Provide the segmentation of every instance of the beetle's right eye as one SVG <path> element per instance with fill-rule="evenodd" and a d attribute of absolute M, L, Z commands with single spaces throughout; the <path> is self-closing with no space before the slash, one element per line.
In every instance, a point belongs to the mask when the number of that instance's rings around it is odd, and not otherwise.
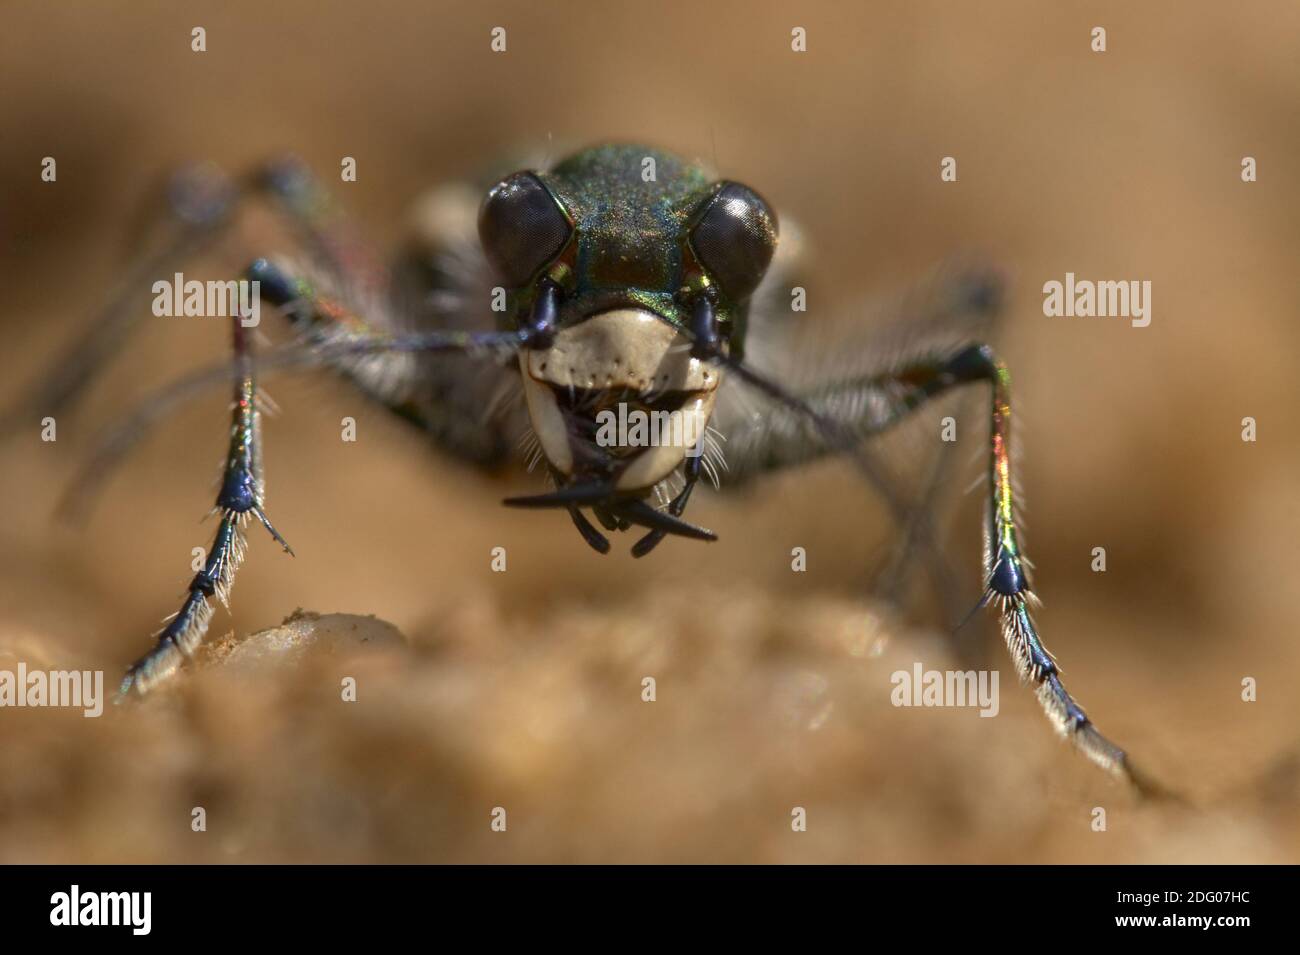
<path fill-rule="evenodd" d="M 568 241 L 573 228 L 568 217 L 546 187 L 532 173 L 520 172 L 502 181 L 492 188 L 485 199 L 479 214 L 479 235 L 485 254 L 510 287 L 517 288 L 526 285 L 538 271 L 558 255 Z"/>

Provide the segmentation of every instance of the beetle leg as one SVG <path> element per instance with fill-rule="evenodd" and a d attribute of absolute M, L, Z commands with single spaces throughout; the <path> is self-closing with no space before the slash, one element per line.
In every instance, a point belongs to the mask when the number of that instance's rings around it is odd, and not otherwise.
<path fill-rule="evenodd" d="M 295 159 L 284 159 L 262 165 L 236 179 L 209 163 L 183 167 L 172 176 L 166 191 L 167 222 L 152 251 L 131 264 L 104 308 L 51 362 L 45 373 L 0 416 L 0 435 L 9 432 L 26 420 L 57 414 L 71 404 L 128 340 L 148 311 L 137 303 L 143 292 L 162 276 L 170 277 L 183 263 L 216 246 L 229 233 L 239 208 L 252 199 L 269 199 L 274 210 L 304 242 L 320 265 L 344 276 L 350 285 L 376 285 L 383 271 L 373 267 L 349 233 L 303 165 Z"/>
<path fill-rule="evenodd" d="M 189 658 L 205 636 L 213 611 L 210 601 L 214 596 L 228 607 L 229 594 L 245 550 L 243 527 L 250 514 L 258 519 L 290 556 L 294 552 L 268 519 L 264 504 L 264 483 L 262 474 L 260 414 L 249 332 L 237 318 L 232 322 L 235 354 L 241 373 L 235 386 L 230 441 L 222 482 L 213 510 L 221 515 L 218 529 L 204 565 L 191 582 L 181 608 L 158 633 L 156 647 L 130 667 L 120 687 L 119 697 L 133 692 L 144 694 L 177 670 L 184 659 Z"/>
<path fill-rule="evenodd" d="M 431 425 L 422 417 L 424 410 L 405 401 L 404 389 L 411 383 L 412 370 L 404 358 L 421 355 L 454 355 L 474 358 L 510 354 L 525 342 L 525 332 L 478 332 L 443 330 L 398 333 L 388 330 L 384 322 L 367 320 L 342 303 L 315 293 L 306 283 L 292 278 L 261 258 L 248 267 L 244 277 L 261 282 L 261 299 L 283 310 L 302 337 L 296 342 L 277 346 L 255 357 L 258 373 L 330 366 L 342 372 L 389 410 L 427 429 Z M 234 368 L 228 362 L 203 368 L 153 392 L 105 432 L 82 465 L 59 505 L 61 516 L 74 520 L 85 516 L 106 479 L 147 434 L 151 428 L 186 401 L 243 374 L 238 356 Z"/>
<path fill-rule="evenodd" d="M 874 388 L 889 387 L 897 397 L 885 411 L 879 408 L 869 422 L 830 417 L 826 400 L 833 397 L 834 388 L 827 389 L 817 400 L 796 397 L 736 361 L 717 359 L 815 425 L 824 443 L 823 453 L 853 454 L 864 433 L 878 431 L 897 421 L 927 401 L 956 388 L 973 383 L 988 383 L 992 389 L 989 468 L 992 487 L 985 531 L 984 594 L 979 606 L 995 607 L 1009 653 L 1022 679 L 1034 685 L 1038 700 L 1056 728 L 1097 765 L 1130 782 L 1147 795 L 1164 795 L 1164 790 L 1134 768 L 1124 751 L 1100 733 L 1063 685 L 1057 665 L 1040 638 L 1029 609 L 1033 596 L 1025 560 L 1020 547 L 1013 501 L 1009 427 L 1011 414 L 1008 371 L 987 345 L 972 344 L 955 351 L 920 357 L 901 369 L 871 381 Z M 856 406 L 871 408 L 870 401 Z"/>
<path fill-rule="evenodd" d="M 230 447 L 215 509 L 222 517 L 204 568 L 195 576 L 180 610 L 159 633 L 155 649 L 131 667 L 121 686 L 121 693 L 145 692 L 175 671 L 204 637 L 212 614 L 211 596 L 225 603 L 244 550 L 242 527 L 252 514 L 289 553 L 293 553 L 265 514 L 261 461 L 261 432 L 255 369 L 331 365 L 355 372 L 357 362 L 398 354 L 436 353 L 470 355 L 523 345 L 523 333 L 482 333 L 447 331 L 396 334 L 378 330 L 350 315 L 259 261 L 248 273 L 268 282 L 264 293 L 272 305 L 297 308 L 299 318 L 311 332 L 302 341 L 276 350 L 255 364 L 250 333 L 237 316 L 233 321 L 235 396 Z M 84 474 L 104 475 L 162 414 L 213 381 L 231 377 L 232 369 L 227 364 L 176 383 L 161 402 L 154 397 L 104 440 Z M 74 485 L 83 496 L 96 482 L 86 479 Z"/>
<path fill-rule="evenodd" d="M 985 528 L 984 563 L 985 593 L 981 604 L 995 606 L 1010 655 L 1022 679 L 1034 685 L 1041 705 L 1058 730 L 1100 767 L 1130 782 L 1147 794 L 1160 794 L 1160 787 L 1135 770 L 1125 752 L 1102 734 L 1061 683 L 1059 667 L 1042 642 L 1029 611 L 1033 594 L 1018 537 L 1017 517 L 1014 510 L 1010 444 L 1010 376 L 1005 366 L 987 345 L 970 345 L 947 359 L 918 366 L 917 377 L 933 382 L 936 389 L 985 382 L 992 387 L 989 470 L 991 491 Z"/>
<path fill-rule="evenodd" d="M 939 450 L 932 465 L 924 476 L 922 487 L 914 502 L 908 505 L 898 545 L 892 549 L 886 564 L 878 573 L 871 589 L 878 598 L 900 607 L 906 605 L 911 588 L 912 578 L 909 571 L 914 561 L 925 556 L 924 534 L 926 517 L 935 513 L 940 494 L 946 485 L 954 456 L 955 444 L 945 442 Z M 941 560 L 929 568 L 936 582 L 936 590 L 951 597 L 943 602 L 945 617 L 950 620 L 954 618 L 955 600 L 951 598 L 959 589 L 955 574 L 947 560 Z M 962 658 L 975 659 L 979 650 L 972 642 L 975 631 L 958 627 L 953 635 Z"/>

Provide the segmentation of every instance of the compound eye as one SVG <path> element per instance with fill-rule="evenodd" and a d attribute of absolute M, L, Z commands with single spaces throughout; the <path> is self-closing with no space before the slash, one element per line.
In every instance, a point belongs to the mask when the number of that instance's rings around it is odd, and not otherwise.
<path fill-rule="evenodd" d="M 490 190 L 480 210 L 478 225 L 480 238 L 485 255 L 511 288 L 525 286 L 540 269 L 556 257 L 568 241 L 572 228 L 567 216 L 548 190 L 535 175 L 523 171 L 505 179 Z"/>
<path fill-rule="evenodd" d="M 755 191 L 737 183 L 725 183 L 707 203 L 691 234 L 691 244 L 697 258 L 728 296 L 738 301 L 746 299 L 759 284 L 771 260 L 777 240 L 777 224 L 775 216 L 766 203 Z"/>

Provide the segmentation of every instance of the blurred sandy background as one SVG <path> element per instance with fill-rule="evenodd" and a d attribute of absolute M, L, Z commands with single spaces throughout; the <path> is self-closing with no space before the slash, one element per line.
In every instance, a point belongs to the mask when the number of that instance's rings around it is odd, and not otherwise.
<path fill-rule="evenodd" d="M 1004 682 L 1000 717 L 889 706 L 890 671 L 948 664 L 924 606 L 896 620 L 862 596 L 889 539 L 879 508 L 842 466 L 769 480 L 741 499 L 698 494 L 690 515 L 722 534 L 714 546 L 669 542 L 647 561 L 632 561 L 625 535 L 605 559 L 585 548 L 566 519 L 504 510 L 498 499 L 532 483 L 474 479 L 330 379 L 284 380 L 270 389 L 284 411 L 265 426 L 269 511 L 300 555 L 290 561 L 259 533 L 214 638 L 272 627 L 297 607 L 378 615 L 406 633 L 411 649 L 355 662 L 361 701 L 339 703 L 337 660 L 242 682 L 216 667 L 156 703 L 92 720 L 53 710 L 0 711 L 0 861 L 1300 861 L 1300 702 L 1296 698 L 1297 446 L 1300 10 L 1294 3 L 982 3 L 785 4 L 739 3 L 60 3 L 6 3 L 0 40 L 1 400 L 14 397 L 83 323 L 132 254 L 131 225 L 162 174 L 185 160 L 212 159 L 232 170 L 291 149 L 333 181 L 341 155 L 358 157 L 359 182 L 338 188 L 344 206 L 380 246 L 397 240 L 409 202 L 431 183 L 494 171 L 498 156 L 605 139 L 641 139 L 711 161 L 799 219 L 816 249 L 809 322 L 871 290 L 896 290 L 948 255 L 976 250 L 1013 270 L 1011 298 L 1000 339 L 1015 378 L 1030 551 L 1046 606 L 1038 618 L 1071 688 L 1104 730 L 1191 799 L 1189 808 L 1141 804 L 1056 740 L 985 629 Z M 191 404 L 155 433 L 112 481 L 85 529 L 56 524 L 53 504 L 104 424 L 156 386 L 222 353 L 227 331 L 219 323 L 151 322 L 46 445 L 33 425 L 0 447 L 0 662 L 103 668 L 111 685 L 182 594 L 225 444 L 225 395 Z M 1069 270 L 1083 278 L 1152 280 L 1153 324 L 1043 317 L 1041 285 Z M 978 566 L 978 497 L 952 495 L 951 552 L 973 594 Z M 213 278 L 263 252 L 255 223 L 204 267 Z M 358 444 L 337 440 L 342 415 L 359 419 Z M 943 155 L 958 157 L 959 183 L 938 181 Z M 58 157 L 58 185 L 38 181 L 44 155 Z M 1241 156 L 1258 157 L 1259 183 L 1240 182 Z M 489 52 L 489 29 L 508 28 L 508 54 Z M 809 549 L 809 573 L 789 572 L 793 545 Z M 1089 52 L 1092 26 L 1108 28 L 1109 53 Z M 491 547 L 508 548 L 508 573 L 489 572 Z M 809 832 L 790 832 L 790 807 L 807 807 Z M 1089 572 L 1092 547 L 1107 547 L 1109 573 Z M 508 832 L 488 830 L 492 806 L 508 808 Z M 644 675 L 658 678 L 658 703 L 639 702 Z M 191 27 L 206 27 L 208 53 L 190 52 Z M 1258 679 L 1259 702 L 1240 702 L 1242 677 Z M 788 49 L 794 25 L 808 29 L 808 53 Z M 1090 831 L 1092 807 L 1108 808 L 1109 831 Z M 194 805 L 208 809 L 208 832 L 189 831 Z M 1259 419 L 1258 443 L 1240 441 L 1245 415 Z M 971 464 L 953 478 L 956 491 L 981 471 Z"/>

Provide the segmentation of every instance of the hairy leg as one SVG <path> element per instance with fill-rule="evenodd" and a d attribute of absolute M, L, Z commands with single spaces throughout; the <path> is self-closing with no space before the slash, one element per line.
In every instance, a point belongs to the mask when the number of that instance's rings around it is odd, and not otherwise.
<path fill-rule="evenodd" d="M 1019 543 L 1014 503 L 1009 429 L 1011 417 L 1009 373 L 989 346 L 975 344 L 918 358 L 905 367 L 870 380 L 828 386 L 819 394 L 806 398 L 793 395 L 734 360 L 714 354 L 713 360 L 737 372 L 748 382 L 815 427 L 821 454 L 840 453 L 853 456 L 864 435 L 884 430 L 936 396 L 968 384 L 987 383 L 992 389 L 989 466 L 992 487 L 986 520 L 984 562 L 984 594 L 979 605 L 995 607 L 1009 652 L 1021 678 L 1035 687 L 1039 701 L 1057 729 L 1095 763 L 1150 795 L 1168 795 L 1160 786 L 1134 768 L 1125 752 L 1101 734 L 1063 685 L 1057 664 L 1042 642 L 1029 610 L 1033 595 L 1025 559 Z M 772 453 L 804 458 L 814 456 L 808 434 L 795 434 L 794 429 L 775 428 L 786 444 L 773 446 Z M 889 401 L 860 401 L 846 405 L 841 399 L 844 390 L 890 396 Z M 845 407 L 856 407 L 860 413 L 856 418 L 834 413 Z"/>
<path fill-rule="evenodd" d="M 184 659 L 189 658 L 207 633 L 213 610 L 210 600 L 214 597 L 228 607 L 230 591 L 245 550 L 243 527 L 250 515 L 256 518 L 289 555 L 293 552 L 266 515 L 261 453 L 261 428 L 259 402 L 248 330 L 236 318 L 232 323 L 236 366 L 241 369 L 234 390 L 230 440 L 221 486 L 213 511 L 219 515 L 218 528 L 202 569 L 194 577 L 180 609 L 158 633 L 155 647 L 130 667 L 120 687 L 121 696 L 133 691 L 143 694 L 176 671 Z"/>
<path fill-rule="evenodd" d="M 946 486 L 957 446 L 944 441 L 909 447 L 906 458 L 868 445 L 868 440 L 907 417 L 916 402 L 929 400 L 906 382 L 906 370 L 920 358 L 953 350 L 968 342 L 990 340 L 1000 315 L 1005 278 L 1001 271 L 978 262 L 952 261 L 898 295 L 875 300 L 855 310 L 872 315 L 870 335 L 862 336 L 859 321 L 824 324 L 791 321 L 788 312 L 755 303 L 754 341 L 738 375 L 775 402 L 761 410 L 743 389 L 719 398 L 718 427 L 727 434 L 728 486 L 740 486 L 755 475 L 798 466 L 837 452 L 852 441 L 851 459 L 889 510 L 899 532 L 898 541 L 873 582 L 874 595 L 897 605 L 906 604 L 913 566 L 925 570 L 931 594 L 963 657 L 974 657 L 979 628 L 958 628 L 974 594 L 965 597 L 938 534 L 939 500 Z M 817 415 L 832 425 L 829 431 L 817 424 Z"/>
<path fill-rule="evenodd" d="M 405 355 L 434 354 L 469 356 L 510 352 L 528 343 L 526 332 L 464 332 L 396 333 L 387 322 L 367 319 L 341 300 L 326 298 L 262 259 L 249 267 L 245 277 L 261 282 L 263 299 L 287 312 L 300 334 L 298 340 L 255 360 L 250 332 L 237 317 L 233 322 L 235 363 L 208 369 L 172 385 L 163 395 L 152 397 L 107 436 L 74 486 L 84 498 L 155 422 L 180 402 L 222 379 L 233 377 L 235 397 L 229 449 L 222 484 L 215 507 L 221 521 L 204 566 L 195 576 L 180 610 L 159 633 L 155 649 L 131 667 L 122 684 L 122 693 L 145 692 L 175 671 L 204 637 L 211 617 L 213 596 L 225 605 L 244 551 L 243 528 L 249 515 L 256 517 L 288 552 L 293 553 L 266 516 L 261 461 L 261 436 L 257 371 L 328 366 L 354 374 L 410 374 L 384 365 Z"/>

